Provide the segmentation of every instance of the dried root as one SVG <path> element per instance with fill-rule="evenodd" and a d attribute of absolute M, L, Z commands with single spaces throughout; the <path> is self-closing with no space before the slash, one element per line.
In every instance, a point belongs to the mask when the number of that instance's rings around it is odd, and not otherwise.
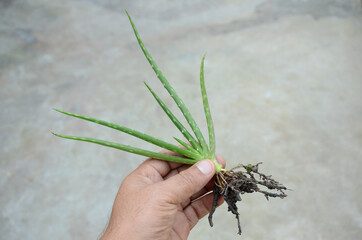
<path fill-rule="evenodd" d="M 215 181 L 215 185 L 213 190 L 214 194 L 214 199 L 212 208 L 208 218 L 211 228 L 213 225 L 212 217 L 214 213 L 217 206 L 217 201 L 219 196 L 223 196 L 224 200 L 228 205 L 228 211 L 232 212 L 236 217 L 238 225 L 238 233 L 240 236 L 242 231 L 241 229 L 238 210 L 236 203 L 237 201 L 241 201 L 241 195 L 245 193 L 261 192 L 269 201 L 269 197 L 278 198 L 283 198 L 287 196 L 283 191 L 288 189 L 267 175 L 263 174 L 258 171 L 258 166 L 262 163 L 259 163 L 255 165 L 243 165 L 241 164 L 234 168 L 229 171 L 222 171 L 218 173 Z M 269 190 L 276 190 L 275 192 L 271 192 L 258 188 L 261 186 Z M 239 171 L 233 171 L 238 168 L 244 168 L 247 172 Z M 254 176 L 258 176 L 257 178 Z"/>

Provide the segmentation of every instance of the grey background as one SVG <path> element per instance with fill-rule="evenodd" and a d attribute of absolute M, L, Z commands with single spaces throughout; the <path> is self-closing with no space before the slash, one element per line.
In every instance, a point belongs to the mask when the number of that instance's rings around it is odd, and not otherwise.
<path fill-rule="evenodd" d="M 158 149 L 129 136 L 80 120 L 64 116 L 52 110 L 53 107 L 116 122 L 171 141 L 173 136 L 180 136 L 144 86 L 142 81 L 147 81 L 173 110 L 177 111 L 139 49 L 123 9 L 128 9 L 136 24 L 147 47 L 163 71 L 190 109 L 202 129 L 206 130 L 202 107 L 198 80 L 201 57 L 207 51 L 205 71 L 207 87 L 216 130 L 217 152 L 227 160 L 227 167 L 231 168 L 239 163 L 256 163 L 263 160 L 262 171 L 269 173 L 292 189 L 287 199 L 266 201 L 262 195 L 256 194 L 245 196 L 239 205 L 244 239 L 358 239 L 362 233 L 361 161 L 362 157 L 362 84 L 361 80 L 362 38 L 361 1 L 354 0 L 326 0 L 284 1 L 280 0 L 226 1 L 119 1 L 113 0 L 63 1 L 20 1 L 2 0 L 0 4 L 0 223 L 0 239 L 95 239 L 100 236 L 107 223 L 115 195 L 123 178 L 146 158 L 95 145 L 56 138 L 50 134 L 50 130 L 60 133 L 102 138 L 154 150 Z M 222 206 L 216 212 L 213 229 L 204 218 L 191 233 L 190 239 L 238 239 L 235 218 Z"/>

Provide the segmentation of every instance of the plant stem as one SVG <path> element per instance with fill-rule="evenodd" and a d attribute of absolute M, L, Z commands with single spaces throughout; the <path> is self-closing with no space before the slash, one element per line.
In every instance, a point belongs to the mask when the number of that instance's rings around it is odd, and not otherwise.
<path fill-rule="evenodd" d="M 216 174 L 221 171 L 223 170 L 223 166 L 219 163 L 217 161 L 215 155 L 212 155 L 209 159 L 213 161 L 215 165 L 216 169 L 215 170 Z"/>

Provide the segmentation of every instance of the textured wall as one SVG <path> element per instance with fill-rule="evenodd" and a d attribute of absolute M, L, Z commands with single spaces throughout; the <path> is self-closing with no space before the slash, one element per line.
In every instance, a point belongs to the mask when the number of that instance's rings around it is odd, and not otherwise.
<path fill-rule="evenodd" d="M 107 224 L 114 198 L 122 179 L 142 162 L 145 158 L 100 146 L 60 139 L 50 135 L 50 130 L 60 133 L 94 137 L 140 146 L 153 150 L 159 150 L 127 135 L 51 111 L 53 107 L 116 122 L 168 140 L 173 136 L 180 136 L 144 86 L 142 81 L 147 81 L 174 110 L 172 103 L 139 49 L 123 10 L 127 8 L 136 23 L 146 45 L 166 76 L 188 105 L 203 129 L 205 125 L 198 82 L 200 59 L 207 50 L 206 81 L 216 130 L 217 152 L 227 160 L 227 167 L 231 168 L 239 163 L 255 163 L 263 160 L 262 171 L 269 173 L 292 189 L 287 199 L 266 201 L 262 195 L 247 195 L 239 205 L 244 239 L 358 239 L 362 233 L 361 161 L 362 157 L 362 31 L 361 2 L 356 0 L 330 0 L 284 1 L 280 0 L 226 1 L 123 1 L 109 0 L 15 1 L 0 1 L 0 225 L 1 239 L 96 239 Z M 213 229 L 203 219 L 192 232 L 189 239 L 238 239 L 235 218 L 222 206 L 216 211 Z"/>

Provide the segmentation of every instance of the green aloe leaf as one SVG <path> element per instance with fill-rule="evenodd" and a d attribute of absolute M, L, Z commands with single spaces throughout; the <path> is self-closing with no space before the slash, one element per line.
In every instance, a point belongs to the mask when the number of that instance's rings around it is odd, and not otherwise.
<path fill-rule="evenodd" d="M 147 83 L 144 83 L 154 97 L 161 107 L 171 120 L 174 124 L 180 131 L 184 136 L 199 153 L 202 153 L 202 149 L 201 151 L 200 146 L 194 138 L 180 122 L 169 109 L 164 103 L 152 89 L 152 88 L 149 87 Z"/>
<path fill-rule="evenodd" d="M 67 112 L 57 109 L 53 109 L 59 112 L 67 115 L 85 120 L 92 122 L 111 128 L 118 130 L 146 141 L 158 146 L 169 150 L 190 158 L 195 159 L 199 159 L 201 158 L 199 154 L 196 154 L 177 146 L 156 138 L 141 132 L 116 124 L 112 123 L 102 120 L 94 118 Z"/>
<path fill-rule="evenodd" d="M 149 157 L 173 162 L 177 162 L 187 164 L 193 164 L 202 159 L 209 158 L 215 163 L 217 173 L 222 170 L 222 166 L 216 161 L 215 153 L 215 143 L 214 128 L 212 122 L 204 81 L 204 56 L 202 60 L 200 72 L 200 82 L 204 108 L 205 113 L 208 126 L 210 150 L 208 147 L 200 130 L 188 109 L 182 100 L 170 84 L 161 71 L 145 47 L 131 18 L 127 11 L 126 12 L 132 26 L 137 40 L 145 56 L 159 79 L 179 108 L 190 126 L 196 137 L 195 139 L 172 113 L 152 89 L 146 84 L 146 86 L 174 124 L 181 132 L 188 141 L 190 142 L 191 146 L 185 142 L 177 138 L 174 139 L 181 144 L 184 148 L 177 146 L 141 132 L 119 125 L 98 119 L 54 109 L 58 112 L 102 125 L 121 131 L 163 148 L 167 149 L 185 157 L 173 156 L 154 152 L 126 145 L 106 141 L 97 139 L 91 138 L 53 134 L 59 137 L 76 140 L 94 143 Z"/>
<path fill-rule="evenodd" d="M 174 162 L 186 164 L 193 164 L 197 162 L 197 160 L 175 156 L 159 153 L 154 152 L 134 147 L 130 146 L 102 140 L 92 138 L 73 136 L 62 135 L 54 133 L 53 133 L 55 136 L 63 138 L 75 140 L 88 142 L 97 144 L 105 146 L 122 150 L 128 152 L 148 157 L 158 159 Z"/>
<path fill-rule="evenodd" d="M 204 62 L 206 54 L 206 52 L 202 59 L 201 63 L 200 72 L 200 84 L 202 96 L 203 103 L 204 109 L 205 114 L 208 128 L 209 138 L 209 142 L 210 152 L 213 156 L 215 153 L 215 138 L 214 127 L 213 123 L 209 106 L 207 94 L 205 85 L 204 76 Z"/>
<path fill-rule="evenodd" d="M 174 138 L 175 140 L 187 149 L 192 152 L 197 153 L 199 153 L 197 151 L 188 145 L 188 144 L 181 140 L 175 137 Z"/>
<path fill-rule="evenodd" d="M 182 100 L 170 84 L 161 71 L 149 53 L 140 37 L 140 36 L 130 16 L 126 10 L 126 13 L 132 26 L 135 35 L 140 47 L 142 50 L 146 58 L 150 64 L 157 76 L 176 103 L 179 108 L 185 117 L 187 121 L 191 127 L 197 138 L 200 143 L 204 153 L 207 154 L 208 152 L 208 148 L 206 144 L 205 140 L 200 130 L 188 109 Z"/>

